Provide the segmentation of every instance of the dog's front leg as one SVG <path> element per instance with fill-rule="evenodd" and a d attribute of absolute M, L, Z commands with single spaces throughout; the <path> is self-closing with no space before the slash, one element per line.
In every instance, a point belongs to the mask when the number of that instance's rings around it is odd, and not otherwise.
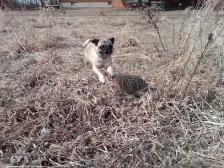
<path fill-rule="evenodd" d="M 98 76 L 100 82 L 105 83 L 105 78 L 101 71 L 97 68 L 97 67 L 93 66 L 93 70 Z"/>
<path fill-rule="evenodd" d="M 112 66 L 108 66 L 110 67 L 107 67 L 107 73 L 108 73 L 112 76 L 110 77 L 114 77 L 114 71 Z"/>

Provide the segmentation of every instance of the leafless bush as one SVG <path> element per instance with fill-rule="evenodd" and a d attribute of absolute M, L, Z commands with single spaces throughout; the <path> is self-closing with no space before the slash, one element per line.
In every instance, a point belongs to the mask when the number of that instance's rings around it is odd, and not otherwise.
<path fill-rule="evenodd" d="M 218 155 L 213 153 L 209 153 L 211 146 L 215 146 L 216 143 L 222 143 L 222 138 L 217 137 L 221 128 L 220 121 L 217 121 L 219 114 L 223 112 L 223 109 L 216 110 L 217 102 L 223 98 L 224 92 L 220 90 L 223 85 L 223 55 L 223 31 L 223 25 L 224 21 L 222 17 L 217 16 L 220 11 L 216 11 L 215 8 L 223 2 L 221 1 L 208 0 L 199 10 L 187 11 L 181 26 L 176 25 L 177 31 L 173 33 L 173 45 L 164 43 L 165 40 L 163 35 L 167 32 L 158 28 L 159 25 L 154 24 L 157 31 L 160 44 L 159 48 L 168 49 L 163 55 L 164 65 L 158 68 L 162 68 L 161 74 L 157 74 L 157 84 L 161 89 L 159 94 L 163 94 L 164 101 L 169 101 L 173 99 L 178 102 L 177 105 L 172 105 L 177 112 L 183 122 L 187 117 L 184 113 L 190 113 L 188 115 L 196 115 L 197 120 L 193 119 L 194 123 L 198 123 L 197 129 L 203 130 L 205 128 L 212 132 L 211 136 L 207 134 L 203 135 L 199 132 L 195 130 L 191 118 L 189 128 L 183 128 L 187 136 L 187 131 L 193 131 L 195 136 L 199 136 L 198 141 L 204 141 L 208 142 L 207 147 L 202 145 L 193 143 L 194 139 L 191 134 L 189 137 L 185 136 L 184 137 L 190 140 L 187 146 L 188 151 L 181 147 L 184 153 L 185 159 L 181 159 L 182 166 L 190 166 L 197 167 L 197 165 L 205 166 L 206 165 L 210 165 L 210 167 L 218 167 L 223 164 L 220 156 L 224 154 L 217 148 Z M 211 165 L 207 159 L 212 159 L 215 163 Z M 188 149 L 190 144 L 194 146 L 194 148 Z M 153 19 L 148 12 L 149 19 Z M 166 107 L 162 106 L 158 107 L 162 109 Z M 211 117 L 215 115 L 215 121 Z M 218 6 L 222 9 L 223 9 L 223 6 Z M 189 109 L 186 111 L 182 109 Z"/>
<path fill-rule="evenodd" d="M 197 11 L 190 12 L 186 11 L 186 16 L 183 21 L 182 25 L 178 31 L 181 33 L 175 35 L 175 38 L 173 34 L 173 46 L 169 46 L 169 50 L 165 57 L 170 59 L 165 65 L 161 80 L 165 79 L 169 75 L 167 83 L 168 87 L 163 86 L 169 89 L 165 92 L 169 93 L 172 92 L 178 95 L 186 96 L 186 92 L 190 91 L 191 89 L 195 89 L 195 87 L 191 88 L 191 86 L 199 82 L 202 88 L 197 88 L 202 91 L 204 87 L 209 86 L 214 82 L 214 78 L 209 75 L 217 75 L 218 72 L 214 70 L 216 74 L 211 74 L 211 71 L 203 72 L 207 75 L 207 79 L 201 79 L 206 76 L 200 73 L 200 69 L 204 69 L 206 65 L 204 63 L 209 60 L 211 62 L 208 64 L 214 68 L 215 64 L 217 64 L 216 59 L 212 59 L 211 53 L 212 55 L 215 49 L 217 51 L 222 51 L 222 44 L 217 49 L 217 45 L 213 45 L 217 41 L 216 37 L 214 40 L 209 40 L 208 36 L 214 32 L 218 32 L 219 36 L 223 36 L 223 18 L 218 18 L 219 21 L 214 21 L 217 20 L 217 14 L 215 10 L 215 6 L 220 2 L 218 1 L 213 1 L 209 0 L 211 1 L 206 1 L 205 5 L 201 9 Z M 160 33 L 161 33 L 158 28 L 157 30 L 162 47 L 165 49 Z M 216 69 L 220 69 L 221 68 L 216 66 Z M 204 85 L 202 84 L 202 80 L 204 80 Z M 171 54 L 171 57 L 167 56 Z M 213 48 L 216 47 L 216 49 Z"/>

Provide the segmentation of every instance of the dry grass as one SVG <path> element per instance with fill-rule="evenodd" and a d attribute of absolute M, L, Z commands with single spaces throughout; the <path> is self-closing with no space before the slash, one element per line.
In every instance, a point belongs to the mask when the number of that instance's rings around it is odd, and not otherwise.
<path fill-rule="evenodd" d="M 223 114 L 224 110 L 223 69 L 223 12 L 214 10 L 216 1 L 209 0 L 204 8 L 199 10 L 155 13 L 156 21 L 148 22 L 148 16 L 141 13 L 123 12 L 116 13 L 104 11 L 104 15 L 97 13 L 97 17 L 83 15 L 74 11 L 69 11 L 64 14 L 60 13 L 22 12 L 8 12 L 0 14 L 0 73 L 0 143 L 0 152 L 1 162 L 7 165 L 14 165 L 74 167 L 179 167 L 187 168 L 210 167 L 218 168 L 224 166 L 224 135 L 223 131 L 224 123 Z M 114 80 L 108 77 L 105 85 L 100 84 L 90 68 L 83 65 L 81 43 L 89 38 L 102 36 L 114 36 L 116 40 L 114 58 L 117 76 Z M 207 37 L 214 30 L 219 37 L 208 43 Z M 161 36 L 163 48 L 157 35 L 158 30 Z M 154 29 L 156 23 L 157 30 Z"/>

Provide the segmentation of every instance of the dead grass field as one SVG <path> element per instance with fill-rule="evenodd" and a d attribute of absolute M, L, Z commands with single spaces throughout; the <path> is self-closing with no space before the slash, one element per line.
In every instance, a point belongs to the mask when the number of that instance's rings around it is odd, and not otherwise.
<path fill-rule="evenodd" d="M 224 18 L 221 12 L 214 12 L 209 5 L 206 9 L 199 11 L 194 10 L 190 11 L 157 12 L 151 21 L 143 12 L 122 11 L 111 9 L 79 9 L 62 12 L 54 11 L 49 12 L 37 11 L 12 11 L 0 13 L 0 156 L 1 162 L 7 165 L 30 166 L 87 167 L 102 167 L 131 168 L 135 167 L 194 168 L 220 168 L 224 166 L 224 77 L 222 35 L 223 22 Z M 111 36 L 115 37 L 115 49 L 113 57 L 115 68 L 116 78 L 112 79 L 108 77 L 105 85 L 99 83 L 90 66 L 84 66 L 82 44 L 87 38 L 100 38 L 98 37 Z M 212 29 L 218 31 L 218 39 L 208 47 L 207 36 Z M 164 48 L 162 47 L 155 28 L 152 23 L 156 23 L 159 28 Z"/>

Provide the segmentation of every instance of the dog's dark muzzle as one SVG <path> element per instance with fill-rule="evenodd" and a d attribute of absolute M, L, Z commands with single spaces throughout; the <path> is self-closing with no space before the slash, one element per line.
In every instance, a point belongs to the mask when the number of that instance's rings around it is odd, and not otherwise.
<path fill-rule="evenodd" d="M 103 55 L 108 55 L 113 53 L 113 46 L 111 45 L 107 46 L 101 46 L 100 49 L 99 53 Z"/>

